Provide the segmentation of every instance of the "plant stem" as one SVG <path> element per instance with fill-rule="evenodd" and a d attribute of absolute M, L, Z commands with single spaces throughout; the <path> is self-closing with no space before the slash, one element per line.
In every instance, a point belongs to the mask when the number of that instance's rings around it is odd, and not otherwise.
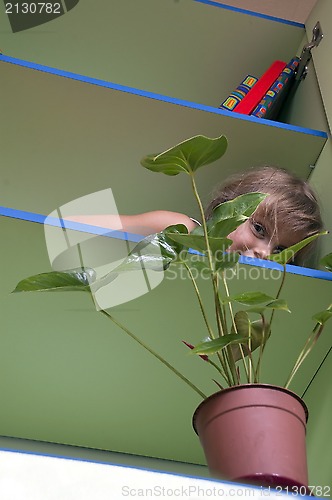
<path fill-rule="evenodd" d="M 255 374 L 255 370 L 253 370 L 254 364 L 250 343 L 250 339 L 249 338 L 248 345 L 249 346 L 245 346 L 245 348 L 247 351 L 247 353 L 249 361 L 249 366 L 248 383 L 255 383 L 256 381 Z M 254 373 L 254 377 L 252 376 Z"/>
<path fill-rule="evenodd" d="M 299 356 L 296 361 L 294 366 L 289 376 L 285 385 L 285 388 L 288 388 L 294 376 L 298 370 L 305 359 L 311 351 L 315 344 L 318 340 L 325 326 L 325 323 L 321 323 L 317 322 L 311 333 L 308 338 Z M 332 302 L 326 310 L 329 311 L 332 309 Z"/>
<path fill-rule="evenodd" d="M 259 348 L 259 354 L 258 361 L 256 366 L 255 375 L 255 382 L 259 383 L 260 375 L 260 371 L 263 353 L 264 351 L 267 339 L 267 332 L 265 331 L 266 327 L 266 323 L 264 315 L 261 313 L 260 315 L 262 319 L 262 328 L 263 336 L 262 341 Z"/>
<path fill-rule="evenodd" d="M 226 319 L 222 311 L 219 295 L 218 274 L 214 269 L 211 248 L 209 243 L 207 226 L 203 207 L 197 190 L 193 171 L 190 175 L 192 183 L 192 188 L 200 211 L 208 259 L 210 271 L 212 276 L 213 293 L 214 297 L 216 318 L 219 336 L 224 336 L 227 332 Z M 236 385 L 239 381 L 235 363 L 227 363 L 226 354 L 223 349 L 222 352 L 217 353 L 220 363 L 226 375 L 227 379 L 228 385 Z M 228 355 L 229 356 L 233 357 L 230 346 L 228 349 L 227 347 Z M 230 374 L 228 367 L 230 368 Z"/>
<path fill-rule="evenodd" d="M 228 353 L 232 369 L 233 377 L 234 379 L 234 373 L 238 384 L 240 384 L 240 378 L 238 373 L 236 369 L 236 364 L 231 346 L 229 346 Z M 239 343 L 239 347 L 246 375 L 249 383 L 249 373 L 242 346 Z M 237 329 L 235 319 L 231 302 L 227 300 L 228 303 L 232 324 L 235 332 L 237 333 Z M 222 279 L 227 299 L 230 297 L 228 285 L 225 276 L 224 272 L 222 272 Z"/>
<path fill-rule="evenodd" d="M 199 303 L 201 311 L 202 314 L 209 334 L 209 337 L 212 339 L 216 338 L 215 337 L 212 330 L 211 326 L 209 324 L 200 293 L 195 279 L 190 268 L 186 262 L 181 260 L 181 264 L 183 264 L 187 270 L 193 284 Z"/>
<path fill-rule="evenodd" d="M 213 366 L 221 375 L 223 377 L 227 384 L 229 384 L 229 380 L 227 376 L 221 368 L 215 363 L 209 359 L 206 361 Z"/>
<path fill-rule="evenodd" d="M 248 348 L 248 352 L 249 370 L 249 383 L 252 383 L 253 381 L 253 365 L 252 350 L 251 331 L 251 323 L 249 320 L 249 329 Z"/>
<path fill-rule="evenodd" d="M 216 315 L 220 324 L 219 329 L 220 336 L 224 335 L 228 332 L 226 321 L 226 316 L 223 312 L 219 294 L 219 278 L 218 273 L 214 273 L 213 277 L 214 287 L 215 299 L 216 311 Z"/>
<path fill-rule="evenodd" d="M 105 310 L 100 310 L 101 313 L 105 315 L 109 318 L 121 329 L 151 354 L 160 361 L 166 366 L 176 375 L 180 378 L 205 400 L 207 396 L 199 389 L 174 367 L 163 358 L 156 352 L 137 337 Z"/>
<path fill-rule="evenodd" d="M 221 310 L 221 302 L 219 298 L 219 289 L 218 274 L 217 272 L 213 278 L 216 280 L 216 288 L 218 297 L 215 301 L 216 314 L 217 322 L 219 322 L 219 326 L 218 331 L 219 331 L 219 336 L 225 335 L 223 334 L 227 332 L 227 326 L 225 320 L 225 316 Z M 221 365 L 223 369 L 227 376 L 228 385 L 236 384 L 234 380 L 234 375 L 232 371 L 233 370 L 229 371 L 230 364 L 227 355 L 227 351 L 229 348 L 228 346 L 226 351 L 222 348 L 221 352 L 217 352 L 218 357 Z M 233 384 L 232 383 L 232 379 L 231 375 L 233 375 Z"/>
<path fill-rule="evenodd" d="M 207 316 L 204 308 L 199 290 L 195 279 L 189 266 L 184 260 L 180 262 L 184 265 L 188 272 L 194 287 L 200 306 L 201 311 L 211 339 L 214 339 L 215 337 L 211 328 L 208 322 Z M 222 369 L 218 367 L 215 363 L 210 360 L 209 359 L 209 363 L 213 365 L 219 372 L 230 386 L 231 381 L 228 373 L 226 361 L 224 357 L 224 353 L 217 353 Z"/>
<path fill-rule="evenodd" d="M 209 242 L 207 228 L 203 206 L 199 195 L 197 189 L 193 171 L 190 174 L 192 184 L 192 188 L 197 202 L 198 204 L 202 221 L 203 230 L 207 252 L 208 259 L 210 271 L 212 275 L 212 281 L 214 297 L 216 314 L 218 331 L 220 336 L 224 335 L 223 326 L 223 321 L 222 314 L 220 306 L 218 290 L 216 283 L 215 277 L 215 273 L 212 258 L 212 254 Z"/>
<path fill-rule="evenodd" d="M 275 299 L 276 300 L 278 299 L 280 295 L 285 282 L 286 276 L 286 266 L 284 263 L 283 267 L 283 271 L 281 283 L 280 285 L 277 293 Z M 274 317 L 275 311 L 273 308 L 270 319 L 270 323 L 268 331 L 266 332 L 268 336 L 271 331 L 272 323 Z"/>
<path fill-rule="evenodd" d="M 202 301 L 196 281 L 189 266 L 184 260 L 180 262 L 184 265 L 188 272 L 196 292 L 199 302 L 202 314 L 209 333 L 209 337 L 213 340 L 215 337 L 210 326 L 208 322 L 207 317 Z M 227 364 L 224 358 L 220 353 L 217 353 L 220 362 L 222 367 L 222 369 L 217 365 L 209 359 L 208 362 L 216 368 L 223 377 L 228 384 L 230 384 L 230 379 L 227 368 Z"/>
<path fill-rule="evenodd" d="M 311 351 L 314 345 L 322 332 L 325 325 L 317 323 L 308 338 L 289 376 L 284 387 L 288 388 L 293 378 L 302 364 L 305 359 Z"/>

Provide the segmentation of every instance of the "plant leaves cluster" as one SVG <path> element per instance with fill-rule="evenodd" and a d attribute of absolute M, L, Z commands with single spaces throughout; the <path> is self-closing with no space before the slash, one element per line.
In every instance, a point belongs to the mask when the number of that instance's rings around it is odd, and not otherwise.
<path fill-rule="evenodd" d="M 45 273 L 27 278 L 18 283 L 14 291 L 81 291 L 92 293 L 116 279 L 121 273 L 140 270 L 165 271 L 172 265 L 184 266 L 193 283 L 198 302 L 207 330 L 208 338 L 195 346 L 183 341 L 190 349 L 190 353 L 201 357 L 216 369 L 223 384 L 216 380 L 218 387 L 237 385 L 244 382 L 253 383 L 260 381 L 260 372 L 265 346 L 272 332 L 271 328 L 276 310 L 290 312 L 286 301 L 280 298 L 286 271 L 286 265 L 296 253 L 321 235 L 311 236 L 276 255 L 272 255 L 268 258 L 283 267 L 283 275 L 280 287 L 275 298 L 259 291 L 248 291 L 235 295 L 229 293 L 225 271 L 238 265 L 240 254 L 228 251 L 232 242 L 228 235 L 248 220 L 268 195 L 264 193 L 248 193 L 216 206 L 209 221 L 205 221 L 201 200 L 198 194 L 195 181 L 195 172 L 200 168 L 210 164 L 221 158 L 227 149 L 227 139 L 223 136 L 213 139 L 203 136 L 195 136 L 161 153 L 148 155 L 141 160 L 142 166 L 152 171 L 172 176 L 184 173 L 190 177 L 193 193 L 197 201 L 203 224 L 189 234 L 186 226 L 179 224 L 168 227 L 159 233 L 148 236 L 140 241 L 119 266 L 98 280 L 93 269 L 80 269 Z M 315 325 L 287 381 L 287 386 L 317 341 L 326 323 L 332 316 L 332 304 L 314 316 Z M 199 272 L 206 271 L 210 279 L 214 303 L 215 317 L 209 319 L 193 269 Z M 175 368 L 139 340 L 108 313 L 101 311 L 203 397 L 203 393 Z M 332 253 L 322 259 L 322 265 L 332 272 Z M 198 253 L 201 259 L 192 259 Z"/>

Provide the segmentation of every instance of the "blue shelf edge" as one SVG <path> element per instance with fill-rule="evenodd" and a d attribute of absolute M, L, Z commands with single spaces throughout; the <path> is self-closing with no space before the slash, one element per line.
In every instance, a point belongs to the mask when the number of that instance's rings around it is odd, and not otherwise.
<path fill-rule="evenodd" d="M 161 101 L 180 106 L 199 110 L 228 117 L 239 120 L 252 122 L 258 124 L 287 130 L 310 135 L 324 138 L 328 138 L 327 132 L 283 123 L 228 111 L 215 107 L 201 104 L 160 94 L 110 82 L 103 80 L 82 75 L 35 63 L 4 55 L 0 55 L 0 62 L 8 63 L 34 70 L 86 83 L 143 97 Z"/>
<path fill-rule="evenodd" d="M 144 236 L 90 225 L 76 222 L 64 221 L 60 218 L 50 217 L 40 214 L 6 207 L 0 206 L 0 216 L 9 218 L 22 220 L 28 222 L 43 224 L 82 232 L 129 241 L 134 243 L 143 240 Z M 332 281 L 332 273 L 320 270 L 287 264 L 285 270 L 289 273 L 323 280 Z M 242 256 L 240 256 L 239 263 L 257 267 L 280 271 L 282 266 L 271 261 Z M 199 253 L 194 251 L 192 253 Z"/>
<path fill-rule="evenodd" d="M 277 17 L 241 8 L 228 5 L 211 0 L 193 0 L 199 3 L 203 3 L 209 5 L 244 14 L 253 16 L 258 17 L 272 21 L 281 23 L 297 27 L 304 29 L 305 28 L 305 24 Z"/>

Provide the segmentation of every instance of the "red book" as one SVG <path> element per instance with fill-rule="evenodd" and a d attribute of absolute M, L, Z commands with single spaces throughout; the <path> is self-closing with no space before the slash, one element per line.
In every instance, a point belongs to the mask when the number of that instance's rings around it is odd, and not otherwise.
<path fill-rule="evenodd" d="M 236 107 L 235 112 L 243 114 L 251 114 L 255 108 L 263 98 L 266 93 L 275 81 L 279 76 L 286 66 L 285 62 L 277 60 L 273 62 L 271 66 L 268 69 L 261 77 L 258 81 Z"/>

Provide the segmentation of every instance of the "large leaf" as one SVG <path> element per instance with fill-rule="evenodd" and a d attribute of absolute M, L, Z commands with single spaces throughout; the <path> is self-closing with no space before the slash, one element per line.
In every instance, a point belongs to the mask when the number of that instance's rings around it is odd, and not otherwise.
<path fill-rule="evenodd" d="M 229 297 L 224 301 L 228 301 L 235 302 L 241 303 L 241 304 L 250 306 L 257 305 L 269 302 L 271 302 L 274 298 L 261 292 L 257 292 L 255 291 L 253 292 L 247 292 Z"/>
<path fill-rule="evenodd" d="M 213 211 L 211 218 L 216 224 L 222 220 L 230 219 L 239 216 L 243 216 L 246 218 L 250 217 L 254 212 L 258 206 L 268 195 L 264 193 L 254 192 L 240 195 L 232 200 L 222 203 L 216 206 Z"/>
<path fill-rule="evenodd" d="M 185 225 L 180 224 L 178 225 L 170 226 L 161 232 L 150 235 L 140 241 L 128 255 L 126 259 L 117 267 L 110 274 L 147 269 L 158 271 L 164 270 L 168 268 L 171 262 L 177 260 L 179 254 L 183 248 L 183 245 L 170 239 L 170 236 L 174 234 L 181 234 L 188 235 L 188 230 Z"/>
<path fill-rule="evenodd" d="M 263 193 L 255 192 L 241 195 L 231 200 L 216 206 L 208 222 L 208 234 L 215 237 L 226 237 L 251 216 L 258 206 L 268 195 Z"/>
<path fill-rule="evenodd" d="M 282 252 L 268 256 L 267 258 L 279 264 L 284 265 L 291 261 L 298 252 L 309 244 L 315 240 L 320 236 L 327 234 L 327 230 L 316 234 L 312 236 L 308 237 L 296 244 L 283 250 Z"/>
<path fill-rule="evenodd" d="M 287 312 L 291 312 L 288 307 L 287 302 L 283 299 L 276 299 L 261 307 L 256 307 L 254 306 L 247 309 L 246 308 L 246 312 L 251 312 L 261 314 L 267 309 L 282 310 L 286 311 Z"/>
<path fill-rule="evenodd" d="M 176 225 L 169 226 L 161 232 L 150 235 L 146 237 L 137 244 L 131 252 L 131 254 L 137 253 L 141 254 L 146 253 L 155 253 L 159 252 L 166 257 L 174 258 L 177 256 L 176 254 L 180 253 L 184 246 L 176 243 L 168 237 L 173 234 L 188 234 L 188 228 L 183 224 L 178 224 Z"/>
<path fill-rule="evenodd" d="M 245 311 L 239 311 L 235 314 L 234 319 L 234 321 L 236 326 L 236 330 L 238 334 L 240 334 L 245 337 L 249 338 L 251 333 L 251 322 L 248 315 Z M 234 328 L 235 327 L 232 327 L 233 333 L 235 333 Z"/>
<path fill-rule="evenodd" d="M 236 229 L 248 219 L 241 215 L 235 217 L 223 220 L 214 224 L 210 219 L 207 224 L 208 234 L 211 237 L 223 237 L 221 238 L 227 237 Z"/>
<path fill-rule="evenodd" d="M 178 244 L 169 239 L 168 234 L 181 232 L 188 233 L 188 230 L 184 224 L 170 226 L 164 231 L 150 235 L 141 240 L 121 263 L 115 268 L 97 281 L 92 288 L 94 292 L 115 280 L 119 274 L 135 271 L 140 271 L 144 272 L 148 270 L 160 272 L 166 270 L 172 262 L 177 261 L 179 253 L 182 251 L 183 245 Z"/>
<path fill-rule="evenodd" d="M 168 234 L 169 238 L 177 243 L 181 243 L 184 247 L 189 248 L 195 250 L 199 252 L 206 252 L 207 250 L 206 241 L 204 236 L 191 234 Z M 231 245 L 232 241 L 226 238 L 215 238 L 209 237 L 209 243 L 212 253 L 223 252 Z"/>
<path fill-rule="evenodd" d="M 252 352 L 262 345 L 261 344 L 266 342 L 266 341 L 270 335 L 270 329 L 268 323 L 263 323 L 262 319 L 251 321 L 248 316 L 247 311 L 238 311 L 235 315 L 234 319 L 236 327 L 238 333 L 244 337 L 250 338 L 244 344 L 247 348 L 243 350 L 243 354 L 247 357 L 249 350 Z M 232 350 L 235 361 L 242 359 L 242 354 L 238 346 L 232 346 Z"/>
<path fill-rule="evenodd" d="M 184 246 L 169 239 L 169 234 L 184 234 L 188 233 L 187 227 L 182 224 L 170 226 L 161 232 L 150 235 L 140 241 L 122 262 L 115 268 L 97 281 L 92 288 L 94 292 L 115 280 L 119 274 L 135 271 L 140 271 L 144 272 L 148 270 L 160 272 L 166 270 L 172 262 L 176 262 Z"/>
<path fill-rule="evenodd" d="M 191 353 L 201 355 L 210 355 L 215 353 L 228 346 L 233 344 L 244 343 L 248 341 L 248 338 L 237 334 L 228 334 L 221 337 L 201 343 L 195 346 L 191 351 Z"/>
<path fill-rule="evenodd" d="M 90 285 L 96 280 L 96 274 L 94 270 L 89 268 L 84 270 L 80 269 L 76 269 L 64 271 L 53 271 L 51 272 L 38 274 L 27 278 L 19 282 L 13 292 L 40 291 L 79 291 L 90 292 Z"/>
<path fill-rule="evenodd" d="M 181 224 L 176 224 L 178 225 L 173 225 L 169 226 L 164 230 L 160 233 L 160 237 L 164 239 L 165 243 L 171 247 L 176 253 L 178 256 L 184 249 L 188 250 L 186 246 L 180 242 L 173 240 L 171 236 L 176 234 L 179 235 L 188 235 L 188 229 L 185 225 Z"/>
<path fill-rule="evenodd" d="M 144 157 L 141 161 L 141 165 L 150 170 L 156 172 L 160 172 L 169 175 L 176 175 L 182 172 L 191 173 L 203 166 L 212 163 L 221 157 L 225 152 L 227 148 L 227 139 L 223 136 L 216 138 L 210 138 L 199 135 L 186 140 L 167 150 L 158 154 L 151 154 Z"/>
<path fill-rule="evenodd" d="M 330 253 L 326 255 L 320 260 L 320 264 L 324 267 L 329 271 L 332 272 L 332 253 Z"/>
<path fill-rule="evenodd" d="M 128 256 L 120 265 L 112 270 L 109 274 L 109 276 L 126 272 L 135 271 L 149 270 L 158 271 L 162 271 L 166 270 L 169 266 L 173 259 L 169 257 L 164 256 L 160 253 L 154 254 L 150 253 L 146 254 L 133 253 Z"/>
<path fill-rule="evenodd" d="M 202 236 L 204 235 L 204 231 L 203 226 L 197 226 L 189 233 L 192 235 L 198 235 Z"/>

